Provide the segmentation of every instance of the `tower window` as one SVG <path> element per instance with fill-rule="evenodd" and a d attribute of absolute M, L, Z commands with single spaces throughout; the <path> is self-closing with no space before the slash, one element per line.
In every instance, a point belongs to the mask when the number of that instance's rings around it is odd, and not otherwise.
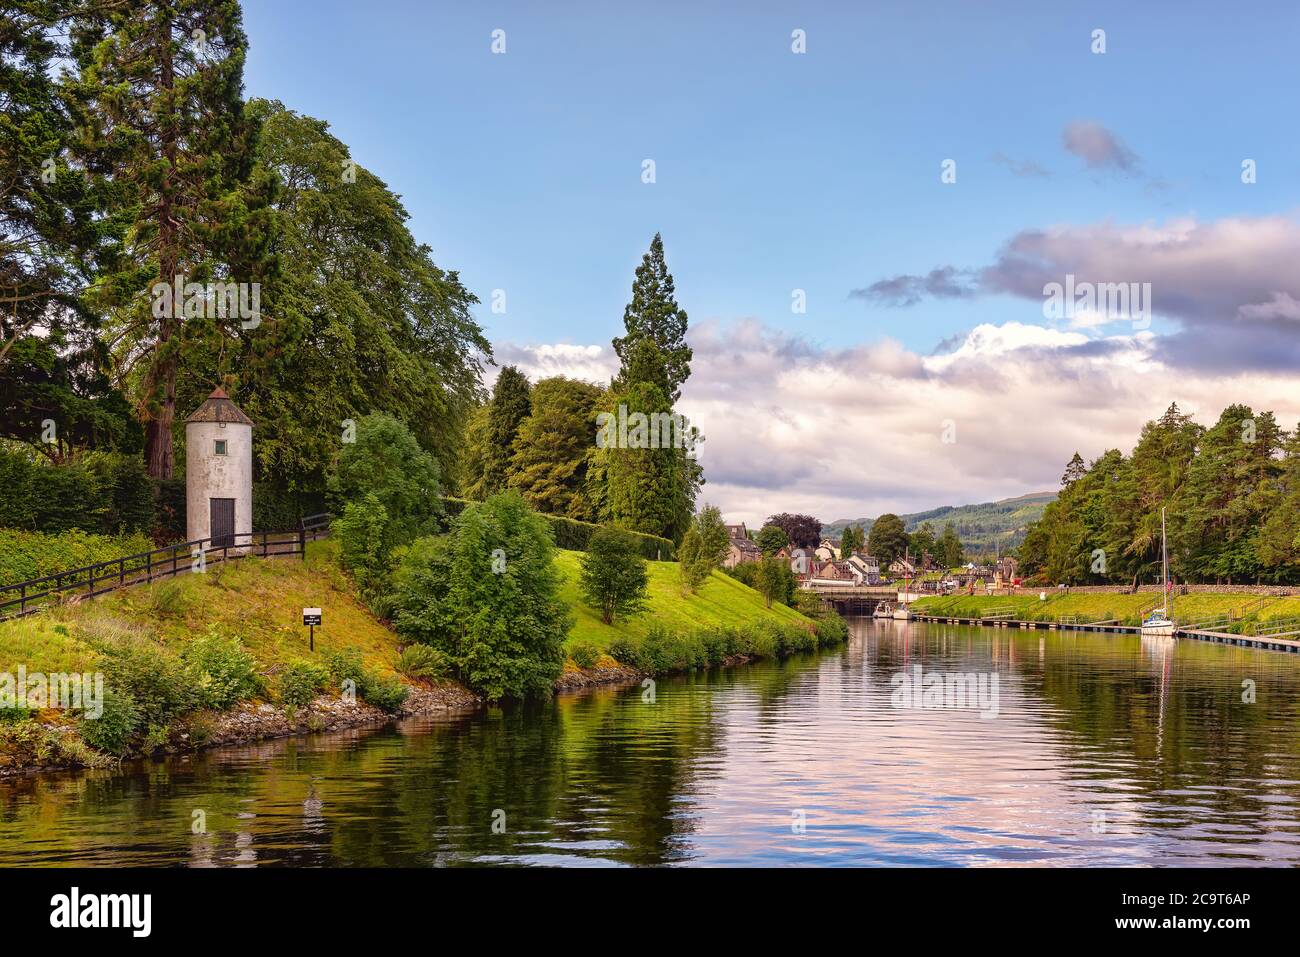
<path fill-rule="evenodd" d="M 215 449 L 214 450 L 214 454 L 222 456 L 227 455 L 227 440 L 214 440 Z"/>

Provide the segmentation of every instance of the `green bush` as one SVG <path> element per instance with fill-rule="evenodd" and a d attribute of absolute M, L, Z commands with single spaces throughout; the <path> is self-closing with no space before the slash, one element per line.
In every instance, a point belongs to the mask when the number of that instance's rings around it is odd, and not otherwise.
<path fill-rule="evenodd" d="M 383 710 L 392 713 L 399 711 L 409 693 L 409 688 L 400 681 L 390 678 L 386 679 L 367 673 L 364 687 L 360 688 L 361 695 L 366 702 Z"/>
<path fill-rule="evenodd" d="M 281 674 L 279 680 L 279 691 L 281 702 L 296 707 L 306 707 L 319 694 L 325 690 L 329 684 L 331 677 L 330 669 L 324 665 L 304 660 L 290 663 Z"/>
<path fill-rule="evenodd" d="M 548 694 L 564 663 L 564 641 L 572 621 L 559 593 L 562 578 L 555 566 L 555 549 L 545 521 L 516 493 L 509 491 L 463 510 L 449 536 L 414 541 L 394 576 L 393 617 L 398 634 L 406 641 L 431 645 L 447 654 L 461 680 L 491 701 Z"/>
<path fill-rule="evenodd" d="M 139 723 L 141 727 L 165 726 L 174 718 L 199 706 L 201 702 L 190 671 L 179 659 L 167 654 L 160 646 L 148 641 L 133 641 L 120 645 L 106 647 L 103 660 L 107 686 L 131 696 L 139 713 Z"/>
<path fill-rule="evenodd" d="M 399 673 L 416 680 L 431 680 L 444 677 L 450 673 L 451 667 L 450 661 L 444 653 L 430 646 L 421 644 L 414 644 L 405 648 L 400 655 L 397 667 Z"/>
<path fill-rule="evenodd" d="M 587 641 L 575 641 L 569 647 L 569 655 L 580 668 L 587 669 L 594 667 L 598 662 L 600 655 L 598 648 L 593 644 Z"/>
<path fill-rule="evenodd" d="M 365 680 L 365 671 L 360 652 L 354 648 L 347 648 L 324 652 L 324 658 L 330 679 L 340 686 L 347 681 L 351 681 L 358 694 Z"/>
<path fill-rule="evenodd" d="M 637 667 L 638 649 L 638 644 L 632 637 L 621 635 L 612 639 L 607 645 L 607 653 L 621 664 L 633 667 Z"/>
<path fill-rule="evenodd" d="M 355 441 L 344 444 L 334 469 L 327 479 L 328 499 L 335 514 L 343 514 L 347 506 L 373 496 L 382 508 L 387 521 L 382 530 L 384 551 L 438 529 L 441 514 L 440 477 L 437 462 L 424 450 L 404 423 L 386 413 L 371 413 L 356 420 Z"/>
<path fill-rule="evenodd" d="M 102 713 L 96 718 L 82 718 L 79 728 L 82 738 L 88 745 L 105 754 L 119 756 L 125 753 L 139 722 L 139 710 L 131 694 L 106 688 L 102 703 Z"/>
<path fill-rule="evenodd" d="M 326 663 L 330 677 L 341 686 L 350 681 L 358 697 L 386 711 L 398 711 L 410 690 L 397 679 L 386 679 L 365 668 L 359 650 L 348 648 L 326 653 Z"/>
<path fill-rule="evenodd" d="M 849 633 L 848 625 L 841 616 L 832 610 L 827 616 L 820 619 L 816 622 L 816 631 L 818 647 L 828 647 L 842 643 L 847 640 Z"/>
<path fill-rule="evenodd" d="M 198 706 L 214 710 L 227 710 L 238 702 L 255 696 L 262 690 L 263 682 L 256 669 L 256 661 L 237 638 L 221 636 L 213 631 L 193 641 L 184 649 L 183 659 L 191 670 Z"/>
<path fill-rule="evenodd" d="M 54 466 L 29 449 L 0 448 L 0 486 L 5 492 L 0 498 L 0 526 L 54 534 L 76 529 L 95 534 L 112 534 L 150 531 L 154 523 L 154 485 L 138 456 L 115 453 L 93 453 L 72 464 Z"/>
<path fill-rule="evenodd" d="M 362 497 L 346 504 L 340 517 L 334 522 L 332 531 L 338 542 L 341 562 L 355 578 L 363 593 L 369 598 L 383 593 L 388 578 L 389 538 L 390 515 L 374 493 L 367 493 Z"/>

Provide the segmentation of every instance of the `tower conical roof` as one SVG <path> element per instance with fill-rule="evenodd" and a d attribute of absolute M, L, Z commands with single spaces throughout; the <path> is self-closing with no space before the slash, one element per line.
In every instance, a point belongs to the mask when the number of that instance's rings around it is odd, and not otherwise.
<path fill-rule="evenodd" d="M 197 422 L 218 422 L 242 424 L 252 426 L 253 422 L 229 397 L 221 388 L 217 387 L 201 405 L 186 419 L 186 423 Z"/>

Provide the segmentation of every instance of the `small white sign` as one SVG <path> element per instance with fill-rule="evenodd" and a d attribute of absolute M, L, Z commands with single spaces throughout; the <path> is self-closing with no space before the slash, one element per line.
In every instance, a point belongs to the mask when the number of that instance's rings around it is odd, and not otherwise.
<path fill-rule="evenodd" d="M 321 625 L 322 611 L 318 608 L 303 608 L 303 622 L 304 626 L 317 626 Z"/>

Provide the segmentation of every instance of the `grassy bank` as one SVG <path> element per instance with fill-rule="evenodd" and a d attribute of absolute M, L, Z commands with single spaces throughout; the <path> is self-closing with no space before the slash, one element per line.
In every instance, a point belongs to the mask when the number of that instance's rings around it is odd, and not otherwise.
<path fill-rule="evenodd" d="M 54 607 L 29 618 L 0 623 L 0 672 L 104 674 L 104 716 L 93 722 L 65 709 L 0 708 L 0 766 L 96 764 L 113 755 L 202 746 L 234 712 L 261 714 L 277 733 L 288 733 L 283 719 L 334 703 L 351 681 L 361 702 L 390 713 L 399 711 L 408 692 L 473 700 L 473 696 L 452 681 L 416 682 L 392 629 L 374 617 L 338 564 L 336 544 L 328 540 L 310 544 L 306 560 L 250 557 L 84 601 Z M 843 641 L 845 630 L 837 617 L 816 621 L 780 604 L 767 609 L 758 593 L 718 571 L 694 595 L 682 594 L 676 562 L 651 562 L 646 613 L 608 626 L 580 600 L 580 552 L 560 551 L 556 560 L 563 580 L 561 595 L 575 621 L 568 640 L 568 671 L 583 670 L 588 680 L 602 680 L 599 671 L 621 665 L 652 673 L 692 669 L 751 657 L 778 657 Z M 301 617 L 303 607 L 322 607 L 324 617 L 311 652 Z"/>
<path fill-rule="evenodd" d="M 666 673 L 715 666 L 731 660 L 754 658 L 777 658 L 838 644 L 847 638 L 847 628 L 834 614 L 817 621 L 779 603 L 767 608 L 758 592 L 716 569 L 695 594 L 683 594 L 677 562 L 651 562 L 648 566 L 649 582 L 645 614 L 606 625 L 595 610 L 582 603 L 579 590 L 581 552 L 560 551 L 557 562 L 564 580 L 560 593 L 576 619 L 566 644 L 573 663 L 586 667 L 600 663 L 602 654 L 647 673 Z"/>
<path fill-rule="evenodd" d="M 313 543 L 305 560 L 248 558 L 210 566 L 205 574 L 186 574 L 92 599 L 53 607 L 38 615 L 0 624 L 0 672 L 36 674 L 102 674 L 102 714 L 91 721 L 82 716 L 92 708 L 67 709 L 55 701 L 19 702 L 26 706 L 0 708 L 0 766 L 99 765 L 112 756 L 189 748 L 243 734 L 284 733 L 352 724 L 402 710 L 414 687 L 423 703 L 453 697 L 474 698 L 462 689 L 409 682 L 398 676 L 402 663 L 395 634 L 367 611 L 334 560 L 331 542 Z M 314 654 L 300 616 L 307 605 L 324 609 L 324 626 L 317 630 Z"/>
<path fill-rule="evenodd" d="M 620 638 L 644 639 L 654 624 L 680 631 L 702 628 L 755 625 L 762 622 L 780 625 L 808 625 L 810 620 L 795 610 L 778 603 L 767 609 L 760 594 L 733 578 L 716 569 L 696 594 L 683 596 L 677 562 L 648 562 L 649 583 L 646 613 L 623 622 L 605 625 L 595 610 L 582 603 L 579 590 L 580 560 L 582 552 L 560 551 L 557 564 L 564 577 L 561 595 L 576 617 L 568 643 L 589 642 L 606 652 L 611 642 Z"/>
<path fill-rule="evenodd" d="M 919 614 L 979 617 L 985 614 L 1009 610 L 1013 619 L 1031 621 L 1059 621 L 1072 618 L 1081 623 L 1111 621 L 1131 625 L 1139 624 L 1141 614 L 1158 603 L 1161 597 L 1156 593 L 1145 592 L 1134 594 L 1104 593 L 1066 593 L 1048 590 L 1046 600 L 1041 600 L 1038 593 L 1012 596 L 932 596 L 919 599 L 912 605 Z M 1300 597 L 1266 598 L 1262 604 L 1253 596 L 1234 594 L 1198 593 L 1174 598 L 1176 616 L 1180 622 L 1189 622 L 1248 611 L 1245 622 L 1266 621 L 1300 614 Z"/>

